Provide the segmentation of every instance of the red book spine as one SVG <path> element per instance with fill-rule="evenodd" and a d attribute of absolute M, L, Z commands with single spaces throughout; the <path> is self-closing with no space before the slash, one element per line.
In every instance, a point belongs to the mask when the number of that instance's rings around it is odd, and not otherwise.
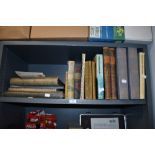
<path fill-rule="evenodd" d="M 115 48 L 109 48 L 110 54 L 110 63 L 111 77 L 111 99 L 117 99 L 117 93 L 116 90 L 117 92 L 116 79 L 116 53 Z"/>

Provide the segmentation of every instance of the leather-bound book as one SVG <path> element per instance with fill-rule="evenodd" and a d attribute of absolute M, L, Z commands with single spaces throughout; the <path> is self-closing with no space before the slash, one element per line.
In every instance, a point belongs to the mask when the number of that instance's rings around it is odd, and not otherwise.
<path fill-rule="evenodd" d="M 129 89 L 130 99 L 138 99 L 140 98 L 139 85 L 139 74 L 138 61 L 138 57 L 137 48 L 133 48 L 129 47 L 128 50 L 128 66 L 129 82 Z"/>
<path fill-rule="evenodd" d="M 116 77 L 117 79 L 116 70 L 116 52 L 115 48 L 109 48 L 110 56 L 110 71 L 111 75 L 110 73 L 111 77 L 110 75 L 111 81 L 111 99 L 117 99 L 117 90 Z"/>
<path fill-rule="evenodd" d="M 127 53 L 126 48 L 117 48 L 116 54 L 117 66 L 117 78 L 118 94 L 118 98 L 121 99 L 129 99 L 128 84 L 128 80 L 127 65 Z"/>

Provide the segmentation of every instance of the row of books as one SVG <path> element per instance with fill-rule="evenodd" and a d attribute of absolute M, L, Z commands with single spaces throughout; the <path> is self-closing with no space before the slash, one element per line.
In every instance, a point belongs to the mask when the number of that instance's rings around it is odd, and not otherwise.
<path fill-rule="evenodd" d="M 68 70 L 66 73 L 65 98 L 71 99 L 75 98 L 76 99 L 145 99 L 145 63 L 144 52 L 140 51 L 136 48 L 128 47 L 130 48 L 115 48 L 103 47 L 103 54 L 96 54 L 93 60 L 86 60 L 86 55 L 84 52 L 82 55 L 82 63 L 78 63 L 74 61 L 68 61 Z"/>
<path fill-rule="evenodd" d="M 10 86 L 7 91 L 3 94 L 4 96 L 19 97 L 33 97 L 50 98 L 64 98 L 64 85 L 60 80 L 58 77 L 52 77 L 54 76 L 48 77 L 39 73 L 34 72 L 19 72 L 18 76 L 16 77 L 12 77 L 10 80 Z M 23 76 L 20 76 L 20 73 L 22 73 Z M 32 76 L 27 76 L 30 75 Z M 37 75 L 39 76 L 36 76 Z"/>

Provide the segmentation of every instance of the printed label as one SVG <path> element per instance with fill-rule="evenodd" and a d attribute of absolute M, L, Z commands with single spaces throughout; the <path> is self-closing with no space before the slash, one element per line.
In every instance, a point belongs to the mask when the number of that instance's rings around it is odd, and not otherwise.
<path fill-rule="evenodd" d="M 45 93 L 45 97 L 50 97 L 50 94 L 49 93 Z"/>
<path fill-rule="evenodd" d="M 144 80 L 145 79 L 148 77 L 146 75 L 142 75 L 144 76 Z"/>
<path fill-rule="evenodd" d="M 71 99 L 70 98 L 69 103 L 76 103 L 76 100 L 75 99 Z"/>
<path fill-rule="evenodd" d="M 100 34 L 101 30 L 100 26 L 90 26 L 90 38 L 101 38 L 101 32 Z"/>
<path fill-rule="evenodd" d="M 122 79 L 121 82 L 125 84 L 127 83 L 127 80 L 126 79 Z"/>

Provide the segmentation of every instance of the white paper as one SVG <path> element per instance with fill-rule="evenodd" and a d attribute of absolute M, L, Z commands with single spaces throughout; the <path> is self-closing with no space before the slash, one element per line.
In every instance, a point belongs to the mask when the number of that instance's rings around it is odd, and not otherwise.
<path fill-rule="evenodd" d="M 76 99 L 71 99 L 70 98 L 69 103 L 76 103 Z"/>
<path fill-rule="evenodd" d="M 90 38 L 101 38 L 100 30 L 101 32 L 100 27 L 101 26 L 90 26 Z"/>
<path fill-rule="evenodd" d="M 21 78 L 43 78 L 46 76 L 41 72 L 25 72 L 19 71 L 15 71 L 16 74 Z"/>
<path fill-rule="evenodd" d="M 119 122 L 118 118 L 91 118 L 91 129 L 119 129 Z"/>

